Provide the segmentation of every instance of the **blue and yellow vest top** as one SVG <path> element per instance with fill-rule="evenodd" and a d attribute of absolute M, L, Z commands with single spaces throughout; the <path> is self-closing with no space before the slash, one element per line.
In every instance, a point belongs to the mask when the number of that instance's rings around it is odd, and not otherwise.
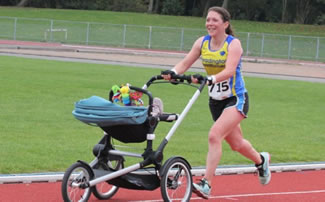
<path fill-rule="evenodd" d="M 234 38 L 232 35 L 228 35 L 224 43 L 223 47 L 215 51 L 210 49 L 211 36 L 207 35 L 203 39 L 201 47 L 201 57 L 202 63 L 208 75 L 214 75 L 220 72 L 225 69 L 225 66 L 228 54 L 228 47 Z M 217 100 L 222 100 L 234 96 L 241 95 L 247 92 L 241 70 L 241 59 L 236 69 L 236 73 L 231 77 L 228 80 L 222 81 L 213 85 L 209 86 L 209 96 Z"/>

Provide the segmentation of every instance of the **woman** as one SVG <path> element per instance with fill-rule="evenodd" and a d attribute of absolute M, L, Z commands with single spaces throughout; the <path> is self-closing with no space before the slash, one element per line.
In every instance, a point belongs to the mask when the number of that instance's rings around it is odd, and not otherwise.
<path fill-rule="evenodd" d="M 196 60 L 201 57 L 203 65 L 208 75 L 209 93 L 209 105 L 213 120 L 215 121 L 209 132 L 209 147 L 206 162 L 206 169 L 204 177 L 198 183 L 193 183 L 193 191 L 198 195 L 208 200 L 211 189 L 210 185 L 222 154 L 222 141 L 226 140 L 233 150 L 238 152 L 254 162 L 259 172 L 259 179 L 261 184 L 268 184 L 271 178 L 271 174 L 269 168 L 270 155 L 266 152 L 258 153 L 247 140 L 243 138 L 240 122 L 247 117 L 248 107 L 248 97 L 241 71 L 241 56 L 243 52 L 240 41 L 233 36 L 233 32 L 230 23 L 230 14 L 224 8 L 218 7 L 213 7 L 208 10 L 208 14 L 206 18 L 206 27 L 208 35 L 198 38 L 192 48 L 185 58 L 181 61 L 171 70 L 163 71 L 162 75 L 165 79 L 170 80 L 172 74 L 182 74 L 189 69 Z M 196 78 L 192 78 L 193 82 L 198 82 Z"/>

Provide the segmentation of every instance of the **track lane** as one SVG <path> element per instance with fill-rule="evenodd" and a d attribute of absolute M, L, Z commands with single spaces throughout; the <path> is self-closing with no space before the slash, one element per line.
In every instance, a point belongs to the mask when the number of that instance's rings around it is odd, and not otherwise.
<path fill-rule="evenodd" d="M 301 201 L 316 202 L 323 201 L 325 198 L 325 170 L 320 170 L 316 171 L 286 172 L 276 173 L 272 173 L 272 179 L 269 185 L 265 186 L 259 184 L 258 177 L 253 174 L 223 175 L 215 176 L 213 182 L 213 188 L 210 200 L 208 201 L 240 201 L 247 202 L 255 201 L 264 202 L 280 202 L 278 201 L 293 202 Z M 21 202 L 19 201 L 30 202 L 57 201 L 62 201 L 61 194 L 61 183 L 59 182 L 51 183 L 14 184 L 4 184 L 0 185 L 0 201 L 9 202 Z M 135 201 L 149 202 L 162 201 L 161 197 L 160 188 L 153 191 L 143 191 L 123 189 L 121 188 L 117 193 L 110 201 L 118 202 Z M 191 200 L 192 201 L 206 201 L 193 194 Z M 101 201 L 92 196 L 91 195 L 90 202 Z M 198 177 L 194 177 L 194 181 L 200 178 Z"/>

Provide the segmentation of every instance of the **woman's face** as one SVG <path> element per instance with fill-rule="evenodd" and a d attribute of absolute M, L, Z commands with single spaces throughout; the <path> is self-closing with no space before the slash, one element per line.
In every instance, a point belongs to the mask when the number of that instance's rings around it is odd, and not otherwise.
<path fill-rule="evenodd" d="M 226 28 L 227 28 L 229 24 L 228 20 L 227 22 L 223 22 L 222 16 L 217 12 L 214 11 L 210 11 L 207 16 L 206 19 L 206 28 L 210 36 L 216 36 L 216 35 L 221 33 L 225 33 Z"/>

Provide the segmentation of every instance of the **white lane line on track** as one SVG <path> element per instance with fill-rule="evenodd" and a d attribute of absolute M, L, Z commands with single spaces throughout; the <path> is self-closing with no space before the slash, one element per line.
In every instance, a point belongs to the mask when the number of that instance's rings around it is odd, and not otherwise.
<path fill-rule="evenodd" d="M 236 198 L 247 197 L 264 196 L 284 195 L 288 195 L 305 194 L 310 194 L 321 193 L 325 193 L 325 190 L 313 190 L 309 191 L 305 191 L 287 192 L 282 192 L 264 193 L 246 194 L 231 195 L 217 196 L 213 196 L 209 197 L 212 199 L 223 198 Z M 196 198 L 193 199 L 196 199 L 202 199 L 198 197 Z M 193 198 L 191 199 L 192 200 Z"/>
<path fill-rule="evenodd" d="M 175 55 L 183 57 L 186 55 L 186 52 L 168 51 L 157 50 L 151 49 L 141 49 L 133 48 L 135 49 L 129 48 L 122 48 L 106 47 L 92 46 L 74 45 L 62 44 L 62 47 L 72 48 L 76 48 L 80 50 L 78 51 L 87 50 L 93 50 L 110 51 L 119 52 L 130 53 L 133 55 L 142 54 L 140 53 L 149 55 L 151 54 L 156 55 Z"/>
<path fill-rule="evenodd" d="M 237 198 L 249 197 L 264 196 L 270 196 L 283 195 L 287 195 L 306 194 L 310 194 L 325 193 L 325 190 L 313 190 L 309 191 L 305 191 L 287 192 L 281 192 L 263 193 L 258 193 L 246 194 L 230 195 L 214 196 L 210 196 L 209 199 L 225 199 L 234 200 L 238 200 Z M 137 200 L 135 201 L 128 201 L 131 202 L 160 202 L 164 200 L 140 200 L 142 201 Z M 191 201 L 199 200 L 202 200 L 202 198 L 198 197 L 193 197 L 192 196 Z M 177 201 L 181 201 L 181 199 L 175 200 Z"/>

